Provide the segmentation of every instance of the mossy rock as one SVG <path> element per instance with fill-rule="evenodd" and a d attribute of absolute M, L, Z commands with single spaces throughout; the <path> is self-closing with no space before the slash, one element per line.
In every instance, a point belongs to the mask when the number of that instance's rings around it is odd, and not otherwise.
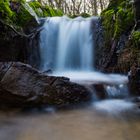
<path fill-rule="evenodd" d="M 8 24 L 11 25 L 17 29 L 19 28 L 23 28 L 34 19 L 36 19 L 37 22 L 37 16 L 40 17 L 44 17 L 61 16 L 63 15 L 62 11 L 58 9 L 53 9 L 52 7 L 46 6 L 48 5 L 43 6 L 38 2 L 37 1 L 29 2 L 29 3 L 24 0 L 15 0 L 11 1 L 12 3 L 8 0 L 4 0 L 0 1 L 0 19 L 1 19 Z M 18 10 L 13 9 L 11 6 L 15 4 L 18 8 Z"/>
<path fill-rule="evenodd" d="M 79 15 L 69 15 L 70 18 L 75 18 L 80 16 L 84 18 L 92 17 L 91 16 L 91 15 L 87 13 L 82 13 Z"/>
<path fill-rule="evenodd" d="M 134 31 L 132 34 L 132 38 L 134 45 L 140 49 L 140 31 Z"/>
<path fill-rule="evenodd" d="M 1 1 L 0 4 L 0 15 L 1 15 L 0 19 L 4 21 L 6 23 L 10 25 L 11 25 L 17 29 L 20 27 L 23 27 L 24 26 L 34 18 L 30 13 L 24 6 L 25 2 L 24 0 L 19 0 L 21 1 L 17 0 L 13 1 L 12 0 L 13 4 L 17 4 L 18 5 L 17 9 L 18 9 L 17 11 L 13 9 L 12 8 L 11 4 L 10 4 L 9 0 L 5 0 L 7 1 Z"/>
<path fill-rule="evenodd" d="M 105 30 L 105 36 L 106 40 L 110 38 L 114 38 L 118 39 L 121 35 L 122 34 L 126 32 L 131 28 L 133 27 L 135 22 L 134 20 L 134 16 L 133 5 L 127 0 L 112 0 L 109 5 L 107 9 L 104 10 L 101 14 L 102 19 L 104 28 Z"/>
<path fill-rule="evenodd" d="M 37 16 L 42 17 L 49 17 L 58 16 L 62 16 L 63 14 L 61 10 L 52 8 L 52 7 L 45 5 L 46 6 L 42 6 L 39 2 L 35 1 L 36 2 L 29 2 L 29 4 L 33 9 L 37 15 Z"/>
<path fill-rule="evenodd" d="M 0 1 L 0 18 L 4 20 L 6 22 L 10 22 L 10 23 L 15 21 L 16 19 L 16 13 L 11 10 L 9 1 L 7 0 L 3 1 Z"/>
<path fill-rule="evenodd" d="M 116 38 L 120 37 L 121 34 L 128 31 L 132 26 L 133 28 L 134 22 L 134 14 L 132 8 L 127 8 L 129 9 L 120 7 L 119 6 L 118 11 L 116 15 L 116 18 L 114 32 L 114 37 Z"/>

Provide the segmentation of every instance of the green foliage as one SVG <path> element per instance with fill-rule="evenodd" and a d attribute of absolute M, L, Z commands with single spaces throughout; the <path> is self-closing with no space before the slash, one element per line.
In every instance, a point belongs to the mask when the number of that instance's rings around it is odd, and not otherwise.
<path fill-rule="evenodd" d="M 109 10 L 108 10 L 102 13 L 103 27 L 104 25 L 105 32 L 105 36 L 106 40 L 110 40 L 108 39 L 112 38 L 112 36 L 114 31 L 111 29 L 114 29 L 114 13 L 115 13 L 113 9 Z"/>
<path fill-rule="evenodd" d="M 1 1 L 0 2 L 0 17 L 7 22 L 10 22 L 15 21 L 16 16 L 15 12 L 12 11 L 9 6 L 10 5 L 8 0 L 3 1 L 5 0 Z"/>
<path fill-rule="evenodd" d="M 13 2 L 17 2 L 21 5 L 19 5 L 19 10 L 17 14 L 16 11 L 13 11 L 10 6 L 9 0 L 4 0 L 6 1 L 2 0 L 4 1 L 0 1 L 0 16 L 1 14 L 0 18 L 4 21 L 9 24 L 11 24 L 16 27 L 21 26 L 23 26 L 33 18 L 28 11 L 24 8 L 22 4 L 26 3 L 25 2 L 25 0 L 16 0 Z"/>
<path fill-rule="evenodd" d="M 33 16 L 25 9 L 23 5 L 21 5 L 20 8 L 20 10 L 18 14 L 17 15 L 16 25 L 24 27 L 23 26 L 25 25 L 31 20 L 33 19 Z"/>
<path fill-rule="evenodd" d="M 114 36 L 115 37 L 117 38 L 118 37 L 124 32 L 128 30 L 129 29 L 131 28 L 129 27 L 132 27 L 134 23 L 134 14 L 132 8 L 127 8 L 129 9 L 125 8 L 119 7 L 116 17 L 115 27 Z"/>
<path fill-rule="evenodd" d="M 46 5 L 47 6 L 42 6 L 39 2 L 35 1 L 33 2 L 29 2 L 29 5 L 28 4 L 27 2 L 26 4 L 26 0 L 13 0 L 13 2 L 17 2 L 19 7 L 19 8 L 18 12 L 11 9 L 9 0 L 0 0 L 0 19 L 1 19 L 5 22 L 12 25 L 12 26 L 19 27 L 23 27 L 33 19 L 36 17 L 31 13 L 31 9 L 27 6 L 29 6 L 33 9 L 33 13 L 34 11 L 36 15 L 37 14 L 38 17 L 45 17 L 50 16 L 48 17 L 57 16 L 62 16 L 63 14 L 61 10 L 54 9 Z"/>
<path fill-rule="evenodd" d="M 53 9 L 53 8 L 46 5 L 47 6 L 42 6 L 39 2 L 35 1 L 34 2 L 30 2 L 29 4 L 33 9 L 38 16 L 41 17 L 49 17 L 58 16 L 62 16 L 63 15 L 62 11 L 57 9 Z"/>
<path fill-rule="evenodd" d="M 31 2 L 28 4 L 32 7 L 35 12 L 39 17 L 43 17 L 43 12 L 41 8 L 41 4 L 39 2 L 35 1 L 36 2 Z"/>
<path fill-rule="evenodd" d="M 116 1 L 112 0 L 108 8 L 102 12 L 101 17 L 102 15 L 104 30 L 105 28 L 105 34 L 106 38 L 119 38 L 121 34 L 127 31 L 131 28 L 133 27 L 134 23 L 134 13 L 132 5 L 128 0 L 118 0 Z"/>
<path fill-rule="evenodd" d="M 44 11 L 46 11 L 50 17 L 57 16 L 62 16 L 63 14 L 61 10 L 57 10 L 52 8 L 48 6 L 45 6 Z M 46 16 L 47 16 L 47 15 L 46 14 Z"/>
<path fill-rule="evenodd" d="M 140 47 L 140 31 L 134 31 L 132 34 L 132 39 L 134 43 L 134 44 L 136 47 Z"/>

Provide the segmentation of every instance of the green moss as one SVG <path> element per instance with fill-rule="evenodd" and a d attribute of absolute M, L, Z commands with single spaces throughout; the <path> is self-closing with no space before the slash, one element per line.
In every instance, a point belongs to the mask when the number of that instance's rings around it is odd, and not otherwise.
<path fill-rule="evenodd" d="M 120 37 L 121 34 L 128 30 L 133 26 L 134 22 L 134 16 L 132 8 L 126 9 L 128 8 L 125 8 L 119 7 L 116 15 L 115 25 L 114 32 L 114 37 L 116 38 Z"/>
<path fill-rule="evenodd" d="M 106 40 L 110 38 L 116 38 L 116 39 L 120 37 L 120 35 L 126 32 L 131 29 L 134 25 L 134 13 L 132 4 L 127 0 L 118 0 L 116 1 L 112 0 L 109 5 L 108 8 L 101 13 L 101 16 L 103 20 L 101 21 L 103 21 L 103 25 L 105 30 L 105 36 Z"/>
<path fill-rule="evenodd" d="M 36 2 L 29 2 L 29 4 L 33 9 L 38 16 L 41 17 L 49 17 L 58 16 L 62 16 L 63 14 L 61 10 L 57 9 L 53 9 L 53 8 L 46 5 L 47 6 L 42 6 L 39 2 L 35 1 Z"/>
<path fill-rule="evenodd" d="M 12 23 L 10 22 L 15 21 L 16 16 L 15 12 L 12 11 L 9 6 L 10 4 L 8 0 L 4 0 L 6 1 L 0 1 L 0 15 L 2 16 L 0 16 L 5 22 L 9 22 Z"/>
<path fill-rule="evenodd" d="M 13 0 L 13 2 L 17 2 L 19 6 L 17 12 L 15 9 L 14 11 L 11 9 L 9 0 L 0 0 L 0 19 L 1 19 L 8 24 L 9 24 L 16 28 L 17 29 L 23 28 L 32 20 L 36 18 L 35 14 L 36 15 L 39 17 L 45 17 L 50 16 L 48 17 L 57 16 L 62 16 L 63 14 L 61 10 L 55 9 L 52 8 L 46 5 L 47 6 L 42 6 L 39 2 L 35 1 L 27 3 L 26 0 Z"/>
<path fill-rule="evenodd" d="M 25 8 L 23 5 L 21 5 L 19 13 L 17 15 L 17 19 L 19 20 L 16 20 L 16 25 L 24 27 L 26 24 L 34 18 Z"/>
<path fill-rule="evenodd" d="M 140 47 L 140 31 L 134 31 L 132 34 L 132 38 L 133 42 L 136 47 Z"/>
<path fill-rule="evenodd" d="M 11 9 L 9 0 L 4 0 L 6 1 L 2 0 L 4 1 L 0 1 L 0 16 L 1 14 L 0 18 L 5 22 L 8 24 L 10 24 L 16 28 L 21 27 L 23 27 L 28 22 L 32 19 L 35 18 L 28 12 L 30 11 L 27 11 L 23 5 L 25 2 L 25 0 L 16 0 L 13 2 L 18 2 L 19 4 L 19 9 L 18 13 L 15 11 L 14 11 Z"/>
<path fill-rule="evenodd" d="M 105 29 L 105 40 L 110 40 L 108 39 L 112 38 L 113 34 L 114 33 L 112 29 L 114 28 L 114 19 L 115 13 L 113 9 L 109 10 L 108 10 L 102 13 L 102 17 L 104 29 Z"/>
<path fill-rule="evenodd" d="M 35 12 L 39 17 L 43 17 L 43 15 L 44 17 L 43 12 L 41 8 L 41 4 L 40 3 L 36 1 L 37 2 L 31 2 L 28 4 L 32 7 Z"/>

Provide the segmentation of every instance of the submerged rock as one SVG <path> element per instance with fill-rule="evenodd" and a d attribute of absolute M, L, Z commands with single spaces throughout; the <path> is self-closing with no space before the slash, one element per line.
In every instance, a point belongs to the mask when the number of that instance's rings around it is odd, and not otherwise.
<path fill-rule="evenodd" d="M 0 104 L 5 105 L 17 107 L 35 106 L 46 105 L 51 105 L 62 106 L 66 105 L 79 103 L 89 101 L 91 100 L 91 95 L 84 86 L 74 83 L 70 82 L 69 79 L 63 77 L 59 77 L 49 76 L 40 72 L 29 65 L 24 64 L 19 62 L 8 62 L 6 63 L 0 62 Z"/>

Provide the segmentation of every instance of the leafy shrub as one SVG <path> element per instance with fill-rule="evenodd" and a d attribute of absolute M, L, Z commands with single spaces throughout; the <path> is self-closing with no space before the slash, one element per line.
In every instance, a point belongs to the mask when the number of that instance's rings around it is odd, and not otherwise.
<path fill-rule="evenodd" d="M 57 9 L 53 9 L 53 8 L 46 5 L 47 6 L 42 6 L 39 2 L 35 1 L 36 2 L 29 2 L 29 4 L 33 9 L 38 16 L 41 17 L 49 17 L 58 16 L 62 16 L 63 14 L 61 10 Z"/>

